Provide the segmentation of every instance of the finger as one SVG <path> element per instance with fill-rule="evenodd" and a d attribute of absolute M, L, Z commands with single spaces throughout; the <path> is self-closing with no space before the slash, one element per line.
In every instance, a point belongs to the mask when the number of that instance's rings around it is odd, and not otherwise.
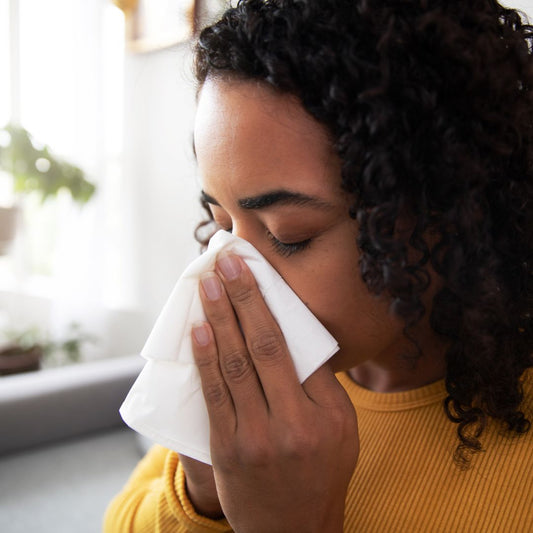
<path fill-rule="evenodd" d="M 232 254 L 221 254 L 217 261 L 216 270 L 223 281 L 226 292 L 236 313 L 243 331 L 248 350 L 258 375 L 270 408 L 279 407 L 284 408 L 288 402 L 302 396 L 303 392 L 300 386 L 293 363 L 281 331 L 266 304 L 260 292 L 252 273 L 241 258 Z"/>
<path fill-rule="evenodd" d="M 218 353 L 218 362 L 221 374 L 231 395 L 238 422 L 243 417 L 257 419 L 266 412 L 266 402 L 260 382 L 254 367 L 232 306 L 225 292 L 219 277 L 213 271 L 202 276 L 200 286 L 200 294 L 205 313 L 213 331 Z"/>
<path fill-rule="evenodd" d="M 302 386 L 307 396 L 318 405 L 325 407 L 329 407 L 334 408 L 346 402 L 346 394 L 344 389 L 341 385 L 327 362 L 326 362 L 305 380 Z"/>
<path fill-rule="evenodd" d="M 203 393 L 209 417 L 212 433 L 226 435 L 235 431 L 236 425 L 236 418 L 232 398 L 219 368 L 217 347 L 210 325 L 205 322 L 194 323 L 191 334 L 193 353 L 200 375 Z"/>

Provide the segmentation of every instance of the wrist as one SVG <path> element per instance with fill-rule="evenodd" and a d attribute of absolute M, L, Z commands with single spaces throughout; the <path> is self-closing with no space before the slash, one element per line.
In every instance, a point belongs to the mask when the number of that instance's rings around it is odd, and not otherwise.
<path fill-rule="evenodd" d="M 186 475 L 185 480 L 185 487 L 187 496 L 197 514 L 214 520 L 218 520 L 224 518 L 224 515 L 217 496 L 213 498 L 210 491 L 206 491 L 205 488 L 190 481 Z"/>

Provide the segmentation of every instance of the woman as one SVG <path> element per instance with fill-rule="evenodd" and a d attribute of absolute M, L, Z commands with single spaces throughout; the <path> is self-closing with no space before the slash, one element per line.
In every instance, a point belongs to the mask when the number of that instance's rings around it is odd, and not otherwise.
<path fill-rule="evenodd" d="M 157 446 L 149 452 L 107 511 L 107 530 L 302 532 L 307 531 L 527 531 L 533 521 L 533 452 L 532 296 L 533 83 L 532 32 L 516 12 L 490 0 L 270 0 L 242 0 L 218 22 L 202 32 L 195 52 L 199 93 L 195 143 L 205 203 L 217 225 L 253 243 L 340 343 L 340 351 L 300 386 L 283 339 L 244 262 L 235 255 L 220 256 L 215 271 L 203 277 L 200 290 L 208 321 L 193 327 L 194 348 L 211 423 L 213 468 Z"/>

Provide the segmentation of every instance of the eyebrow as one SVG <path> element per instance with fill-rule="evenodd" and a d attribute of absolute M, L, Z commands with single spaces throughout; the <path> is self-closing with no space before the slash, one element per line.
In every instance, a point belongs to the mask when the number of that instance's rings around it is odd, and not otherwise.
<path fill-rule="evenodd" d="M 245 197 L 237 200 L 238 205 L 243 209 L 252 210 L 257 210 L 269 207 L 275 205 L 288 205 L 312 207 L 322 209 L 332 209 L 334 206 L 318 197 L 283 189 L 265 192 L 257 196 Z M 213 205 L 220 206 L 219 202 L 214 198 L 202 190 L 201 195 L 203 200 L 208 203 Z"/>

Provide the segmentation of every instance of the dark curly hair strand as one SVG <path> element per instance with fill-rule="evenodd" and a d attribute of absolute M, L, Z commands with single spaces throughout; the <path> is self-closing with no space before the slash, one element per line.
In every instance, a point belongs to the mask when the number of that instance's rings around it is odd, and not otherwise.
<path fill-rule="evenodd" d="M 519 13 L 490 0 L 243 0 L 225 13 L 220 21 L 203 30 L 196 46 L 196 74 L 200 85 L 210 76 L 261 80 L 281 92 L 295 94 L 309 113 L 328 128 L 342 163 L 342 187 L 354 198 L 349 214 L 359 221 L 360 274 L 371 291 L 389 294 L 393 311 L 405 320 L 407 332 L 426 312 L 420 298 L 430 284 L 430 267 L 443 279 L 443 287 L 434 299 L 430 319 L 433 329 L 448 339 L 445 411 L 458 426 L 459 443 L 455 459 L 466 467 L 472 453 L 483 449 L 479 438 L 490 417 L 506 424 L 508 430 L 522 434 L 531 426 L 520 408 L 523 399 L 520 377 L 532 364 L 533 327 L 532 322 L 533 62 L 532 55 L 533 29 Z M 395 231 L 399 217 L 407 214 L 416 222 L 408 239 Z"/>

